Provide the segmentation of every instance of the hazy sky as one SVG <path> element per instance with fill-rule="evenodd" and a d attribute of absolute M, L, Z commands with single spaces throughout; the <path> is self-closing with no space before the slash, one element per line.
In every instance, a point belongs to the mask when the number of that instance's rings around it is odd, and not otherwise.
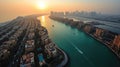
<path fill-rule="evenodd" d="M 120 16 L 120 0 L 4 0 L 0 0 L 0 21 L 5 21 L 5 20 L 14 18 L 19 15 L 23 15 L 36 14 L 46 12 L 48 12 L 52 10 L 55 11 L 73 11 L 77 10 L 86 11 L 95 11 L 108 14 L 119 14 Z M 43 10 L 38 8 L 39 1 L 40 2 L 43 1 L 45 4 L 46 8 Z"/>

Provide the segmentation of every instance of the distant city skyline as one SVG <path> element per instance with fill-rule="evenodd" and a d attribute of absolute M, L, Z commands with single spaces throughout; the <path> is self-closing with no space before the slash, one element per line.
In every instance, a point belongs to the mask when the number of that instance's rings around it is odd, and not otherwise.
<path fill-rule="evenodd" d="M 111 14 L 120 15 L 120 4 L 119 6 L 120 0 L 103 0 L 105 1 L 101 0 L 102 1 L 98 0 L 51 0 L 53 1 L 49 0 L 18 0 L 20 1 L 16 0 L 1 0 L 0 3 L 0 9 L 1 7 L 0 12 L 0 22 L 2 22 L 6 20 L 14 18 L 20 15 L 24 16 L 27 15 L 33 14 L 48 13 L 51 11 L 77 11 L 75 10 L 84 11 L 94 11 L 99 12 L 105 14 Z"/>

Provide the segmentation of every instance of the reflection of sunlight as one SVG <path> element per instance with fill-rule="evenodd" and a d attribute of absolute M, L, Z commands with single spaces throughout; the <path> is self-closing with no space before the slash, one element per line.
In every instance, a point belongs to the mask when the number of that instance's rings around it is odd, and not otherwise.
<path fill-rule="evenodd" d="M 46 17 L 44 16 L 40 16 L 36 18 L 39 20 L 40 20 L 41 27 L 42 26 L 46 27 Z"/>
<path fill-rule="evenodd" d="M 40 21 L 41 21 L 41 25 L 44 26 L 46 25 L 45 20 L 45 16 L 41 16 Z"/>
<path fill-rule="evenodd" d="M 45 22 L 45 16 L 41 16 L 41 22 Z"/>

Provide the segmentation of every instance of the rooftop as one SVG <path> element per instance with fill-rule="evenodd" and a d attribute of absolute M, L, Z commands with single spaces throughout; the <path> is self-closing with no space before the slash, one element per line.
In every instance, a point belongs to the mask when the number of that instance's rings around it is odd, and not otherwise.
<path fill-rule="evenodd" d="M 32 53 L 25 54 L 21 57 L 20 66 L 21 67 L 32 67 L 32 64 L 34 64 L 34 53 L 30 52 Z"/>

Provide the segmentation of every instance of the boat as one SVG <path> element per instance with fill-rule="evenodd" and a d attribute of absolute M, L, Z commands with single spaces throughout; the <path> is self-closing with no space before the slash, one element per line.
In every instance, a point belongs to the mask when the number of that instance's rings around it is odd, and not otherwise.
<path fill-rule="evenodd" d="M 51 26 L 54 27 L 54 25 Z"/>

